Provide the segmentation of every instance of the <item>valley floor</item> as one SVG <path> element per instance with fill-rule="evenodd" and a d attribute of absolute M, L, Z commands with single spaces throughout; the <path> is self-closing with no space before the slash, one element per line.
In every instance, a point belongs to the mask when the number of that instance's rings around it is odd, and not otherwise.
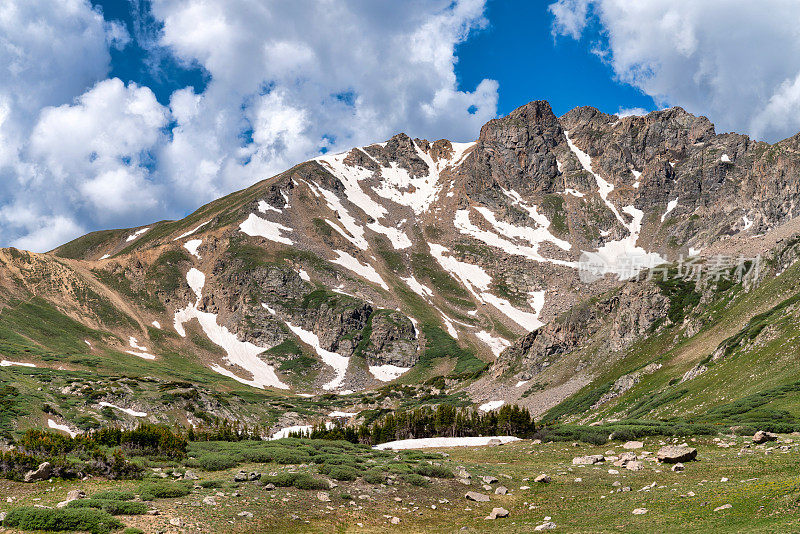
<path fill-rule="evenodd" d="M 437 449 L 446 456 L 435 460 L 416 458 L 418 463 L 441 464 L 458 475 L 463 468 L 472 475 L 469 487 L 455 478 L 430 478 L 427 487 L 412 485 L 409 478 L 389 477 L 391 484 L 368 484 L 360 477 L 353 481 L 340 481 L 328 491 L 264 487 L 265 478 L 289 471 L 307 471 L 319 478 L 315 465 L 242 464 L 225 471 L 208 472 L 194 468 L 191 493 L 183 497 L 155 499 L 148 506 L 159 511 L 158 515 L 118 516 L 125 525 L 149 533 L 354 532 L 530 532 L 549 521 L 555 524 L 554 532 L 800 532 L 800 437 L 783 435 L 778 441 L 755 446 L 749 437 L 707 437 L 685 440 L 698 450 L 697 461 L 685 463 L 685 471 L 677 472 L 651 459 L 662 445 L 684 441 L 677 438 L 647 438 L 643 448 L 625 452 L 620 441 L 599 446 L 563 443 L 536 444 L 527 439 L 499 446 Z M 110 481 L 93 479 L 85 481 L 60 481 L 27 483 L 0 480 L 0 513 L 21 506 L 54 506 L 75 488 L 91 494 L 106 490 L 138 490 L 143 481 Z M 644 458 L 642 471 L 630 471 L 609 461 L 595 465 L 573 465 L 572 458 L 592 454 L 614 456 L 631 451 Z M 232 482 L 239 470 L 262 473 L 262 481 Z M 474 502 L 464 498 L 468 490 L 490 495 L 490 502 Z M 485 519 L 495 506 L 509 510 L 508 518 Z M 148 474 L 186 472 L 186 467 L 164 466 Z M 399 463 L 400 453 L 365 463 Z M 549 483 L 533 482 L 540 473 L 552 477 Z M 486 475 L 498 479 L 486 488 L 482 477 Z M 494 494 L 499 486 L 507 487 L 508 495 Z M 645 513 L 634 514 L 635 509 L 645 509 Z"/>

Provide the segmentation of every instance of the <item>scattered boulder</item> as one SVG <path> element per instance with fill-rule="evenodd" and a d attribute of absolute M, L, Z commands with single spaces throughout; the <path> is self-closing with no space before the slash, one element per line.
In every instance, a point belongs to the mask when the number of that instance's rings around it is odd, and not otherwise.
<path fill-rule="evenodd" d="M 509 492 L 508 491 L 507 487 L 503 486 L 498 486 L 495 490 L 495 494 L 498 495 L 505 495 Z"/>
<path fill-rule="evenodd" d="M 548 521 L 535 527 L 533 531 L 541 531 L 554 529 L 556 528 L 556 524 L 552 521 Z"/>
<path fill-rule="evenodd" d="M 550 483 L 552 479 L 549 475 L 545 474 L 541 474 L 535 478 L 533 482 L 542 483 Z"/>
<path fill-rule="evenodd" d="M 632 512 L 633 515 L 642 515 L 647 513 L 648 511 L 647 509 L 643 508 L 636 508 L 638 509 L 634 509 Z"/>
<path fill-rule="evenodd" d="M 684 464 L 679 462 L 680 463 L 675 463 L 670 469 L 674 472 L 680 472 L 685 470 L 685 468 Z"/>
<path fill-rule="evenodd" d="M 572 460 L 573 465 L 593 465 L 599 463 L 604 462 L 605 458 L 604 455 L 598 455 L 591 455 L 576 457 Z"/>
<path fill-rule="evenodd" d="M 721 511 L 723 510 L 732 508 L 732 505 L 730 504 L 725 504 L 714 509 L 715 512 Z"/>
<path fill-rule="evenodd" d="M 390 519 L 390 523 L 394 525 L 398 525 L 400 522 L 401 521 L 399 517 L 398 517 L 395 516 Z"/>
<path fill-rule="evenodd" d="M 489 475 L 485 476 L 483 476 L 482 479 L 485 484 L 493 484 L 499 482 L 499 481 L 496 477 Z"/>
<path fill-rule="evenodd" d="M 471 474 L 463 468 L 458 468 L 455 473 L 457 478 L 466 479 L 471 479 Z"/>
<path fill-rule="evenodd" d="M 252 472 L 248 474 L 248 480 L 251 481 L 255 481 L 260 480 L 261 476 L 262 476 L 261 473 L 256 472 Z"/>
<path fill-rule="evenodd" d="M 631 461 L 626 463 L 624 467 L 628 470 L 634 471 L 638 471 L 643 469 L 643 465 L 642 462 L 638 461 Z"/>
<path fill-rule="evenodd" d="M 213 506 L 217 504 L 216 499 L 212 496 L 207 496 L 203 498 L 202 503 L 206 505 L 210 505 Z"/>
<path fill-rule="evenodd" d="M 235 482 L 244 482 L 248 481 L 248 473 L 242 470 L 235 474 L 233 480 Z"/>
<path fill-rule="evenodd" d="M 68 492 L 66 500 L 59 502 L 56 506 L 56 508 L 63 508 L 67 506 L 70 502 L 81 499 L 86 497 L 85 491 L 77 489 L 76 490 L 72 490 Z"/>
<path fill-rule="evenodd" d="M 769 441 L 775 441 L 778 439 L 778 435 L 770 432 L 762 431 L 757 431 L 754 435 L 752 439 L 753 443 L 760 444 L 765 443 Z"/>
<path fill-rule="evenodd" d="M 254 514 L 248 511 L 242 511 L 237 514 L 237 516 L 242 517 L 252 518 Z"/>
<path fill-rule="evenodd" d="M 640 441 L 629 441 L 624 444 L 623 443 L 623 448 L 629 450 L 643 448 L 644 444 Z"/>
<path fill-rule="evenodd" d="M 501 507 L 497 507 L 492 509 L 491 513 L 485 518 L 488 520 L 493 520 L 499 518 L 503 518 L 508 517 L 509 511 Z"/>
<path fill-rule="evenodd" d="M 46 480 L 52 477 L 53 470 L 52 465 L 48 462 L 43 462 L 38 466 L 36 470 L 32 470 L 27 472 L 24 476 L 24 482 L 34 482 L 39 481 Z"/>
<path fill-rule="evenodd" d="M 188 470 L 184 473 L 183 478 L 186 480 L 196 480 L 200 478 L 193 472 L 194 471 L 189 470 Z"/>
<path fill-rule="evenodd" d="M 268 483 L 264 486 L 266 490 L 271 491 L 276 489 L 276 486 L 272 483 Z"/>
<path fill-rule="evenodd" d="M 465 494 L 465 499 L 477 502 L 490 502 L 490 496 L 476 492 L 470 491 Z"/>
<path fill-rule="evenodd" d="M 323 491 L 321 491 L 317 493 L 317 499 L 322 502 L 331 502 L 331 499 L 328 493 Z"/>
<path fill-rule="evenodd" d="M 671 445 L 660 448 L 657 454 L 657 459 L 662 462 L 671 463 L 685 462 L 695 460 L 697 455 L 697 449 L 692 447 L 684 446 L 677 446 Z"/>
<path fill-rule="evenodd" d="M 499 446 L 503 444 L 501 440 L 499 439 L 493 438 L 495 439 L 490 439 L 487 443 L 488 446 Z"/>
<path fill-rule="evenodd" d="M 7 512 L 0 512 L 0 522 L 4 521 L 7 515 Z"/>
<path fill-rule="evenodd" d="M 458 481 L 460 483 L 467 486 L 471 485 L 471 481 L 469 479 L 463 478 L 459 478 Z"/>

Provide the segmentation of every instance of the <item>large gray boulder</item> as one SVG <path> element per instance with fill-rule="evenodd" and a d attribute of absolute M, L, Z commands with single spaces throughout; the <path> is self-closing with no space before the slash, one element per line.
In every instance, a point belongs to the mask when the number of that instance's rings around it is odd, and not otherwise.
<path fill-rule="evenodd" d="M 43 462 L 38 466 L 36 470 L 32 470 L 27 472 L 24 476 L 24 482 L 34 482 L 39 481 L 46 480 L 52 477 L 53 470 L 52 465 L 48 462 Z"/>
<path fill-rule="evenodd" d="M 765 443 L 769 441 L 776 441 L 778 438 L 777 434 L 765 431 L 757 431 L 754 435 L 752 439 L 753 443 L 760 444 Z"/>
<path fill-rule="evenodd" d="M 696 459 L 697 453 L 697 449 L 692 447 L 684 446 L 679 446 L 669 445 L 661 448 L 657 454 L 657 459 L 662 462 L 667 463 L 674 463 L 691 461 Z"/>
<path fill-rule="evenodd" d="M 606 461 L 604 455 L 597 454 L 599 455 L 591 455 L 576 457 L 572 460 L 573 465 L 592 465 Z"/>
<path fill-rule="evenodd" d="M 465 494 L 465 499 L 477 502 L 490 502 L 490 496 L 476 492 L 470 491 Z"/>

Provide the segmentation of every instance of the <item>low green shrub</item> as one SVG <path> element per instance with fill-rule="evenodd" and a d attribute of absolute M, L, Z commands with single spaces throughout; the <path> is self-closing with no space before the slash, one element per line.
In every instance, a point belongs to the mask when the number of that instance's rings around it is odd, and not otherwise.
<path fill-rule="evenodd" d="M 421 487 L 425 487 L 429 485 L 429 481 L 424 477 L 418 474 L 414 473 L 404 474 L 402 478 L 406 483 L 416 486 Z"/>
<path fill-rule="evenodd" d="M 325 474 L 338 481 L 352 481 L 358 478 L 359 472 L 356 468 L 345 465 L 332 465 L 324 464 L 319 467 L 320 473 Z"/>
<path fill-rule="evenodd" d="M 28 507 L 14 509 L 9 512 L 3 523 L 4 526 L 26 531 L 44 531 L 53 532 L 76 531 L 89 532 L 93 534 L 107 534 L 112 531 L 123 527 L 122 523 L 107 512 L 91 508 L 67 508 L 55 509 Z"/>
<path fill-rule="evenodd" d="M 371 469 L 363 474 L 362 477 L 365 482 L 369 484 L 383 484 L 386 480 L 386 476 L 385 472 L 375 469 Z"/>
<path fill-rule="evenodd" d="M 129 491 L 109 490 L 104 490 L 91 495 L 91 499 L 106 500 L 125 501 L 129 501 L 135 499 L 135 494 Z"/>
<path fill-rule="evenodd" d="M 87 508 L 100 509 L 112 515 L 141 515 L 146 513 L 149 507 L 143 502 L 124 501 L 114 500 L 101 500 L 93 498 L 76 500 L 69 502 L 67 508 Z"/>
<path fill-rule="evenodd" d="M 218 480 L 204 480 L 199 483 L 200 486 L 205 489 L 218 488 L 222 487 L 224 485 L 224 481 Z"/>
<path fill-rule="evenodd" d="M 416 474 L 429 477 L 438 478 L 454 478 L 454 473 L 447 467 L 439 465 L 422 464 L 417 466 L 415 470 Z"/>
<path fill-rule="evenodd" d="M 262 484 L 266 485 L 271 483 L 277 487 L 294 487 L 305 490 L 320 490 L 329 489 L 329 485 L 327 481 L 315 478 L 307 473 L 291 473 L 285 472 L 275 475 L 262 478 Z"/>
<path fill-rule="evenodd" d="M 231 456 L 225 454 L 221 454 L 207 453 L 209 454 L 204 454 L 198 457 L 197 461 L 200 468 L 206 471 L 218 471 L 232 468 L 238 465 L 239 463 L 237 459 Z"/>
<path fill-rule="evenodd" d="M 190 490 L 186 485 L 174 482 L 161 481 L 143 484 L 139 487 L 139 493 L 142 500 L 153 500 L 156 498 L 169 498 L 182 497 L 189 494 Z"/>
<path fill-rule="evenodd" d="M 144 530 L 134 527 L 128 527 L 123 530 L 123 534 L 144 534 Z"/>

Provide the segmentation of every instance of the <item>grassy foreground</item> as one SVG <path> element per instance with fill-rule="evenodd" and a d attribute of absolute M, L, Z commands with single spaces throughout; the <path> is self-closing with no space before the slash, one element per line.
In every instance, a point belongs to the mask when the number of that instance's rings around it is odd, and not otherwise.
<path fill-rule="evenodd" d="M 79 488 L 98 501 L 121 494 L 160 514 L 115 515 L 126 527 L 149 532 L 457 532 L 530 532 L 548 518 L 557 525 L 556 532 L 769 532 L 800 532 L 800 467 L 796 435 L 783 435 L 779 441 L 756 446 L 746 437 L 697 437 L 687 442 L 698 449 L 698 461 L 686 463 L 684 472 L 672 472 L 668 466 L 645 460 L 641 471 L 630 471 L 607 462 L 593 466 L 572 466 L 574 456 L 625 452 L 620 441 L 599 446 L 523 441 L 498 447 L 464 448 L 421 452 L 385 453 L 331 444 L 330 451 L 320 451 L 320 442 L 286 441 L 286 449 L 298 449 L 302 464 L 273 463 L 231 462 L 210 466 L 217 471 L 206 471 L 190 458 L 183 463 L 150 461 L 145 480 L 108 481 L 100 479 L 27 483 L 0 480 L 0 512 L 28 506 L 55 506 L 71 490 Z M 237 444 L 206 443 L 191 453 L 210 455 L 215 448 L 224 457 L 246 458 L 232 448 L 250 449 L 255 443 L 241 442 Z M 658 450 L 663 443 L 682 442 L 681 438 L 648 438 L 637 452 Z M 197 479 L 164 482 L 159 471 L 172 477 L 173 470 L 185 475 L 187 464 Z M 238 470 L 261 472 L 261 481 L 232 482 Z M 491 495 L 491 502 L 481 503 L 465 500 L 467 490 Z M 503 507 L 511 513 L 506 519 L 484 520 L 493 507 Z M 463 467 L 473 476 L 470 487 L 451 477 Z M 490 474 L 499 480 L 487 491 L 479 477 Z M 321 491 L 316 481 L 331 479 L 337 486 Z M 543 472 L 553 479 L 548 483 L 537 483 L 532 480 Z M 508 487 L 508 495 L 494 495 L 499 485 Z M 634 516 L 633 509 L 644 508 L 648 512 Z M 275 482 L 276 489 L 265 488 L 266 482 Z M 306 473 L 305 478 L 288 472 Z"/>

